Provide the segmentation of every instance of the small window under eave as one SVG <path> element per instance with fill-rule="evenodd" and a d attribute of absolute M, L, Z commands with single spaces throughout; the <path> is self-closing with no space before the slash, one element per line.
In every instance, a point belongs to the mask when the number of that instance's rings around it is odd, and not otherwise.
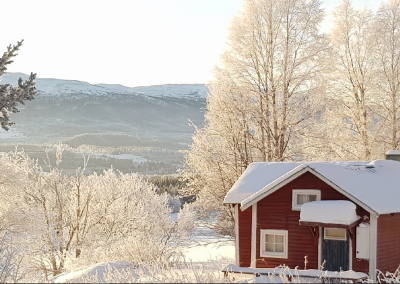
<path fill-rule="evenodd" d="M 322 201 L 318 201 L 310 202 L 306 203 L 301 206 L 300 215 L 300 219 L 299 224 L 303 226 L 320 227 L 325 227 L 340 228 L 349 229 L 359 224 L 360 218 L 356 213 L 356 205 L 350 201 L 342 200 L 324 200 Z"/>

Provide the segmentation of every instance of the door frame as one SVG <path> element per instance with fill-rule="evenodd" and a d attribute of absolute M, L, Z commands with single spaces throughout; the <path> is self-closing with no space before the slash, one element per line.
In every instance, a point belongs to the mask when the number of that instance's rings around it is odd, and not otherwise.
<path fill-rule="evenodd" d="M 324 237 L 324 232 L 322 227 L 319 227 L 319 231 L 318 250 L 318 269 L 321 269 L 322 261 L 322 241 Z M 353 247 L 352 240 L 350 236 L 348 236 L 349 244 L 349 270 L 352 270 L 352 253 Z M 349 235 L 348 231 L 346 230 L 347 235 Z"/>

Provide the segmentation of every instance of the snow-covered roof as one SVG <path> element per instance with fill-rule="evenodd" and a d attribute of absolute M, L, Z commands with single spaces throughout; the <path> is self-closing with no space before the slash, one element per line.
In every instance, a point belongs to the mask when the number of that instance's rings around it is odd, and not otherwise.
<path fill-rule="evenodd" d="M 357 221 L 358 221 L 359 217 L 356 213 L 356 205 L 350 201 L 342 200 L 324 200 L 322 201 L 318 201 L 308 202 L 302 205 L 300 215 L 300 222 L 308 222 L 317 223 L 332 224 L 349 225 Z"/>
<path fill-rule="evenodd" d="M 292 162 L 270 163 L 264 162 L 251 164 L 229 191 L 224 199 L 224 203 L 241 203 L 243 210 L 278 189 L 288 180 L 307 171 L 311 172 L 318 176 L 345 195 L 351 200 L 372 213 L 379 215 L 400 212 L 400 162 L 387 160 L 379 160 L 371 162 L 308 162 L 300 163 Z"/>
<path fill-rule="evenodd" d="M 387 155 L 400 155 L 400 151 L 398 150 L 389 150 L 387 153 Z"/>

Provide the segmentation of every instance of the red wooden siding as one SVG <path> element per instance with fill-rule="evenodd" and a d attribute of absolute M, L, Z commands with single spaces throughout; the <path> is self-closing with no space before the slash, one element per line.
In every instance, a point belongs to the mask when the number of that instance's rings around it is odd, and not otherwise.
<path fill-rule="evenodd" d="M 257 203 L 257 246 L 256 251 L 257 267 L 275 267 L 279 265 L 284 264 L 292 268 L 298 267 L 304 270 L 304 256 L 308 255 L 308 260 L 307 269 L 318 269 L 318 240 L 313 236 L 309 227 L 299 226 L 300 211 L 292 211 L 292 189 L 317 189 L 321 190 L 321 200 L 349 200 L 349 199 L 312 174 L 307 172 Z M 270 258 L 260 258 L 260 229 L 267 229 L 288 230 L 288 259 Z M 240 252 L 246 256 L 246 262 L 242 262 L 247 266 L 247 260 L 250 256 L 251 248 L 251 213 L 246 213 L 246 222 L 239 219 L 239 224 L 240 236 L 245 234 L 245 239 L 240 241 Z M 368 272 L 369 266 L 368 261 L 362 260 L 358 261 L 355 257 L 355 243 L 353 243 L 353 261 L 353 270 L 363 272 Z M 369 217 L 369 213 L 357 206 L 357 213 L 360 217 L 365 215 Z M 246 230 L 246 234 L 242 231 Z"/>
<path fill-rule="evenodd" d="M 390 215 L 381 215 L 377 220 L 377 228 L 378 232 L 377 239 L 377 269 L 381 270 L 384 273 L 388 272 L 394 273 L 397 268 L 400 264 L 400 214 L 396 214 Z"/>
<path fill-rule="evenodd" d="M 250 267 L 251 257 L 251 235 L 252 215 L 252 209 L 251 207 L 245 211 L 241 211 L 240 206 L 239 209 L 239 236 L 239 262 L 241 267 Z"/>

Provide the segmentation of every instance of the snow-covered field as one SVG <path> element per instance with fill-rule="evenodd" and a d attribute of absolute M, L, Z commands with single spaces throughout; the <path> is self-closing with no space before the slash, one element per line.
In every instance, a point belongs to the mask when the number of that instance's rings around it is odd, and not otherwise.
<path fill-rule="evenodd" d="M 131 154 L 121 154 L 117 155 L 113 154 L 104 154 L 94 153 L 90 153 L 90 157 L 93 159 L 111 159 L 126 160 L 130 160 L 134 163 L 132 164 L 138 164 L 143 163 L 148 161 L 148 159 L 144 158 L 144 157 Z"/>
<path fill-rule="evenodd" d="M 181 246 L 184 259 L 181 263 L 176 264 L 174 268 L 170 268 L 168 272 L 158 268 L 138 267 L 130 263 L 123 260 L 118 260 L 102 263 L 95 263 L 92 265 L 71 271 L 68 271 L 58 276 L 54 280 L 55 283 L 77 282 L 95 282 L 99 281 L 104 282 L 110 282 L 112 277 L 112 282 L 123 282 L 127 281 L 134 282 L 152 282 L 156 279 L 154 273 L 160 274 L 157 279 L 174 280 L 178 281 L 178 277 L 182 282 L 200 282 L 201 280 L 208 282 L 223 280 L 222 268 L 231 263 L 234 263 L 235 251 L 234 242 L 228 238 L 224 238 L 217 235 L 213 230 L 202 227 L 197 227 L 192 230 L 191 237 L 183 242 Z M 170 218 L 177 220 L 177 213 L 173 213 Z"/>
<path fill-rule="evenodd" d="M 231 240 L 222 238 L 217 236 L 211 229 L 198 227 L 193 230 L 194 236 L 191 241 L 183 250 L 185 256 L 185 260 L 188 262 L 198 263 L 199 262 L 204 263 L 208 262 L 213 261 L 224 263 L 230 263 L 234 262 L 235 254 L 235 249 L 234 242 Z"/>

